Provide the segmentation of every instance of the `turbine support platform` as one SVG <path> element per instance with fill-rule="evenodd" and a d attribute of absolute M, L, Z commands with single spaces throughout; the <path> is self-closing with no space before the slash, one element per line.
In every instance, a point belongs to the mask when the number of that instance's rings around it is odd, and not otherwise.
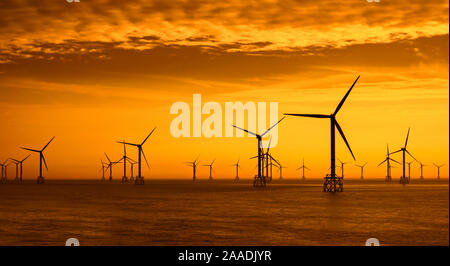
<path fill-rule="evenodd" d="M 254 181 L 253 184 L 254 187 L 266 187 L 266 178 L 265 176 L 261 176 L 255 175 Z"/>
<path fill-rule="evenodd" d="M 325 192 L 343 192 L 343 178 L 338 176 L 334 176 L 334 177 L 329 174 L 328 173 L 324 179 L 323 190 Z"/>
<path fill-rule="evenodd" d="M 38 176 L 37 179 L 37 184 L 44 184 L 45 182 L 45 180 L 43 176 Z"/>
<path fill-rule="evenodd" d="M 135 185 L 144 185 L 144 177 L 139 177 L 138 175 L 135 179 Z"/>
<path fill-rule="evenodd" d="M 400 184 L 401 184 L 405 185 L 410 183 L 410 179 L 407 177 L 405 177 L 401 176 L 400 179 Z"/>
<path fill-rule="evenodd" d="M 127 176 L 123 176 L 121 182 L 124 183 L 128 183 L 128 177 Z"/>

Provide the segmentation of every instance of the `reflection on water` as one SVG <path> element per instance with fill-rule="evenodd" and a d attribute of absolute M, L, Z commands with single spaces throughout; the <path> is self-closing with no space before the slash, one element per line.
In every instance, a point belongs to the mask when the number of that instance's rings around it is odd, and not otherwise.
<path fill-rule="evenodd" d="M 395 183 L 388 184 L 376 181 L 346 181 L 344 192 L 332 194 L 321 192 L 321 181 L 296 182 L 292 181 L 275 182 L 264 189 L 254 189 L 247 180 L 235 185 L 230 181 L 200 181 L 194 184 L 190 181 L 172 180 L 147 180 L 145 186 L 95 181 L 49 181 L 46 185 L 38 185 L 31 182 L 20 185 L 14 184 L 0 185 L 0 245 L 64 245 L 67 238 L 78 238 L 81 245 L 364 245 L 367 239 L 372 237 L 380 239 L 381 245 L 449 245 L 449 192 L 448 181 L 415 183 L 405 186 Z"/>

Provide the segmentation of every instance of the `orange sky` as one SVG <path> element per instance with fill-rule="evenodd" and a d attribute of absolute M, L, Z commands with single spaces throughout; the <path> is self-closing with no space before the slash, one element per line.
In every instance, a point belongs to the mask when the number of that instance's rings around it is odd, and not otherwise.
<path fill-rule="evenodd" d="M 0 159 L 25 157 L 28 153 L 18 147 L 41 147 L 53 136 L 57 137 L 45 152 L 49 167 L 48 178 L 96 178 L 100 176 L 100 160 L 105 152 L 116 160 L 121 156 L 122 148 L 115 140 L 141 141 L 155 125 L 159 128 L 144 147 L 152 169 L 144 168 L 145 178 L 172 177 L 191 178 L 191 169 L 182 163 L 200 155 L 201 165 L 216 158 L 215 177 L 234 177 L 233 163 L 240 157 L 242 164 L 241 177 L 252 177 L 255 173 L 255 162 L 247 159 L 255 155 L 256 139 L 249 138 L 173 138 L 168 130 L 174 115 L 169 114 L 171 104 L 180 100 L 192 104 L 192 93 L 202 93 L 203 102 L 214 101 L 222 104 L 227 101 L 279 102 L 280 118 L 283 112 L 314 113 L 331 113 L 356 77 L 361 77 L 337 117 L 359 163 L 367 160 L 366 177 L 385 177 L 385 168 L 375 166 L 384 159 L 386 143 L 394 150 L 402 146 L 409 126 L 411 130 L 408 148 L 415 157 L 429 165 L 433 162 L 449 164 L 449 40 L 448 1 L 383 1 L 371 4 L 364 0 L 336 1 L 111 1 L 102 0 L 68 3 L 64 0 L 43 1 L 1 1 L 0 6 Z M 329 122 L 325 120 L 289 117 L 279 125 L 279 142 L 273 153 L 287 168 L 282 172 L 286 178 L 300 176 L 296 170 L 302 157 L 312 170 L 307 176 L 323 177 L 329 166 Z M 359 171 L 338 134 L 336 139 L 337 157 L 350 163 L 346 167 L 346 177 L 359 177 Z M 37 177 L 38 156 L 34 154 L 24 163 L 24 178 Z M 436 168 L 429 166 L 425 168 L 425 177 L 436 177 Z M 199 178 L 208 178 L 208 168 L 199 167 Z M 118 180 L 121 176 L 121 166 L 114 168 L 114 177 Z M 448 165 L 441 168 L 441 176 L 448 177 Z M 418 176 L 419 171 L 416 163 L 412 169 L 413 178 Z M 393 177 L 398 178 L 401 174 L 399 168 L 393 170 Z M 14 166 L 9 166 L 8 175 L 14 177 Z M 136 150 L 129 148 L 130 155 L 136 159 Z"/>

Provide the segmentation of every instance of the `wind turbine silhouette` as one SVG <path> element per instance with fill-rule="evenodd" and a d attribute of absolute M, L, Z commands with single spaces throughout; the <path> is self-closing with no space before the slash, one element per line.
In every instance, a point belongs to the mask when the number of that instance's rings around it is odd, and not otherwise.
<path fill-rule="evenodd" d="M 407 162 L 408 166 L 408 184 L 410 182 L 411 178 L 411 164 L 415 161 L 409 161 L 411 162 Z"/>
<path fill-rule="evenodd" d="M 437 179 L 440 179 L 440 168 L 444 166 L 446 164 L 438 165 L 434 163 L 433 164 L 437 169 Z"/>
<path fill-rule="evenodd" d="M 102 168 L 101 167 L 102 173 L 102 181 L 105 181 L 105 167 L 107 171 L 108 167 L 108 164 L 104 163 L 103 160 L 101 160 Z M 106 164 L 106 168 L 105 166 Z"/>
<path fill-rule="evenodd" d="M 17 160 L 13 158 L 8 158 L 11 160 L 12 160 L 16 167 L 15 168 L 15 181 L 18 182 L 19 182 L 19 166 L 20 162 Z"/>
<path fill-rule="evenodd" d="M 10 164 L 7 164 L 7 163 L 9 159 L 7 159 L 2 163 L 0 163 L 1 167 L 1 178 L 0 182 L 2 183 L 7 182 L 7 166 Z"/>
<path fill-rule="evenodd" d="M 44 163 L 45 167 L 47 170 L 48 172 L 48 169 L 43 152 L 47 147 L 54 139 L 56 137 L 53 137 L 41 150 L 37 150 L 28 148 L 21 147 L 21 149 L 22 149 L 34 152 L 39 153 L 40 159 L 40 168 L 39 175 L 37 178 L 37 182 L 38 184 L 42 184 L 46 181 L 45 180 L 42 174 L 42 163 Z"/>
<path fill-rule="evenodd" d="M 130 181 L 133 182 L 134 180 L 133 172 L 134 164 L 135 164 L 139 163 L 137 162 L 133 160 L 134 161 L 129 162 L 130 164 L 131 170 L 130 168 L 131 172 Z"/>
<path fill-rule="evenodd" d="M 345 143 L 351 154 L 354 160 L 356 160 L 354 155 L 351 149 L 339 124 L 336 119 L 336 116 L 356 83 L 359 80 L 360 76 L 358 76 L 350 88 L 342 99 L 333 113 L 329 115 L 319 114 L 299 114 L 285 113 L 284 115 L 305 117 L 316 118 L 325 118 L 330 119 L 331 135 L 331 159 L 330 163 L 331 173 L 325 177 L 325 183 L 324 181 L 323 191 L 335 192 L 338 191 L 343 191 L 343 182 L 342 177 L 338 177 L 336 174 L 335 157 L 335 129 L 336 127 Z"/>
<path fill-rule="evenodd" d="M 424 180 L 422 179 L 424 178 L 423 175 L 423 167 L 426 166 L 428 165 L 426 165 L 421 162 L 419 162 L 420 166 L 420 170 L 421 174 L 420 175 L 420 179 Z"/>
<path fill-rule="evenodd" d="M 5 177 L 5 170 L 7 166 L 7 163 L 9 159 L 7 159 L 2 163 L 0 163 L 1 169 L 1 177 L 0 181 L 3 182 L 7 181 L 6 180 Z"/>
<path fill-rule="evenodd" d="M 191 167 L 192 165 L 193 171 L 193 182 L 197 181 L 196 180 L 196 169 L 199 163 L 198 158 L 200 157 L 198 156 L 194 161 L 190 162 L 184 162 L 190 165 Z"/>
<path fill-rule="evenodd" d="M 149 168 L 150 168 L 144 152 L 142 147 L 150 136 L 152 135 L 156 128 L 155 126 L 154 128 L 150 133 L 144 140 L 142 143 L 138 144 L 130 143 L 123 141 L 122 142 L 118 141 L 117 142 L 122 144 L 134 146 L 138 148 L 138 175 L 136 178 L 135 184 L 143 185 L 144 183 L 144 178 L 141 173 L 141 154 L 142 154 L 148 167 Z"/>
<path fill-rule="evenodd" d="M 338 159 L 341 165 L 340 164 L 341 172 L 341 177 L 343 180 L 344 176 L 344 165 L 348 163 L 349 162 L 342 162 L 342 161 Z"/>
<path fill-rule="evenodd" d="M 279 163 L 278 167 L 280 175 L 279 179 L 281 180 L 282 178 L 282 169 L 287 168 L 289 167 L 285 167 L 280 164 Z"/>
<path fill-rule="evenodd" d="M 364 179 L 364 173 L 363 175 L 364 171 L 364 168 L 367 164 L 367 162 L 362 165 L 355 164 L 355 166 L 359 167 L 361 171 L 361 177 L 360 175 L 361 180 Z"/>
<path fill-rule="evenodd" d="M 396 162 L 394 163 L 400 164 L 399 162 L 391 158 L 390 157 L 391 153 L 390 155 L 388 144 L 387 145 L 387 151 L 385 160 L 380 163 L 377 167 L 378 167 L 384 163 L 386 162 L 387 167 L 386 172 L 386 177 L 385 181 L 388 182 L 390 182 L 392 180 L 391 173 L 391 161 Z"/>
<path fill-rule="evenodd" d="M 206 164 L 201 166 L 208 166 L 209 168 L 209 180 L 213 180 L 212 179 L 213 165 L 215 161 L 215 158 L 210 164 Z"/>
<path fill-rule="evenodd" d="M 263 174 L 262 168 L 262 164 L 264 164 L 264 157 L 262 148 L 262 138 L 271 130 L 282 121 L 285 117 L 283 117 L 263 133 L 262 134 L 258 134 L 242 128 L 232 125 L 234 127 L 255 136 L 257 138 L 258 144 L 258 173 L 254 180 L 253 185 L 254 186 L 266 186 L 266 178 Z"/>
<path fill-rule="evenodd" d="M 301 169 L 302 171 L 302 179 L 305 180 L 305 170 L 309 170 L 310 172 L 310 169 L 309 168 L 305 166 L 304 159 L 303 157 L 302 164 L 299 168 L 296 169 L 299 170 Z"/>
<path fill-rule="evenodd" d="M 406 147 L 407 147 L 409 137 L 410 129 L 408 129 L 408 131 L 404 147 L 403 147 L 398 150 L 391 153 L 391 155 L 400 152 L 402 152 L 402 159 L 403 157 L 402 164 L 402 169 L 403 175 L 400 179 L 400 183 L 405 184 L 409 183 L 409 181 L 407 177 L 406 176 L 406 154 L 407 154 L 412 157 L 416 162 L 418 160 L 408 151 Z"/>
<path fill-rule="evenodd" d="M 128 179 L 126 175 L 126 165 L 127 161 L 131 163 L 130 164 L 135 162 L 134 160 L 127 156 L 126 150 L 126 146 L 127 145 L 123 144 L 124 154 L 122 158 L 117 162 L 119 162 L 123 161 L 123 172 L 122 183 L 124 183 L 128 182 Z M 126 142 L 124 141 L 123 141 L 124 143 Z"/>
<path fill-rule="evenodd" d="M 113 162 L 113 160 L 112 162 L 106 153 L 105 154 L 105 155 L 108 161 L 106 171 L 109 167 L 109 181 L 112 182 L 112 166 L 118 163 L 118 161 Z"/>
<path fill-rule="evenodd" d="M 235 162 L 237 163 L 231 166 L 235 166 L 236 168 L 236 176 L 234 180 L 234 182 L 238 182 L 239 180 L 239 173 L 240 163 L 239 165 L 240 159 L 237 160 L 239 161 Z"/>

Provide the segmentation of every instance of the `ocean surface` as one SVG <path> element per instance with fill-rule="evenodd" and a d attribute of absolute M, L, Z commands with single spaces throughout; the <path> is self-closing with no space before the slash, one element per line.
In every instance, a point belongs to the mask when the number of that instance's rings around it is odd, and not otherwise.
<path fill-rule="evenodd" d="M 449 245 L 449 191 L 448 180 L 436 181 L 416 181 L 404 186 L 396 182 L 345 180 L 343 193 L 332 193 L 322 192 L 322 180 L 311 180 L 303 182 L 296 180 L 276 180 L 265 188 L 253 188 L 249 179 L 234 183 L 230 180 L 200 180 L 194 184 L 191 180 L 147 180 L 144 186 L 88 180 L 69 181 L 49 180 L 43 185 L 37 185 L 33 179 L 20 184 L 0 184 L 0 245 L 50 245 L 63 246 L 67 238 L 77 238 L 81 245 L 320 245 L 364 245 L 367 238 L 378 238 L 381 245 Z"/>

